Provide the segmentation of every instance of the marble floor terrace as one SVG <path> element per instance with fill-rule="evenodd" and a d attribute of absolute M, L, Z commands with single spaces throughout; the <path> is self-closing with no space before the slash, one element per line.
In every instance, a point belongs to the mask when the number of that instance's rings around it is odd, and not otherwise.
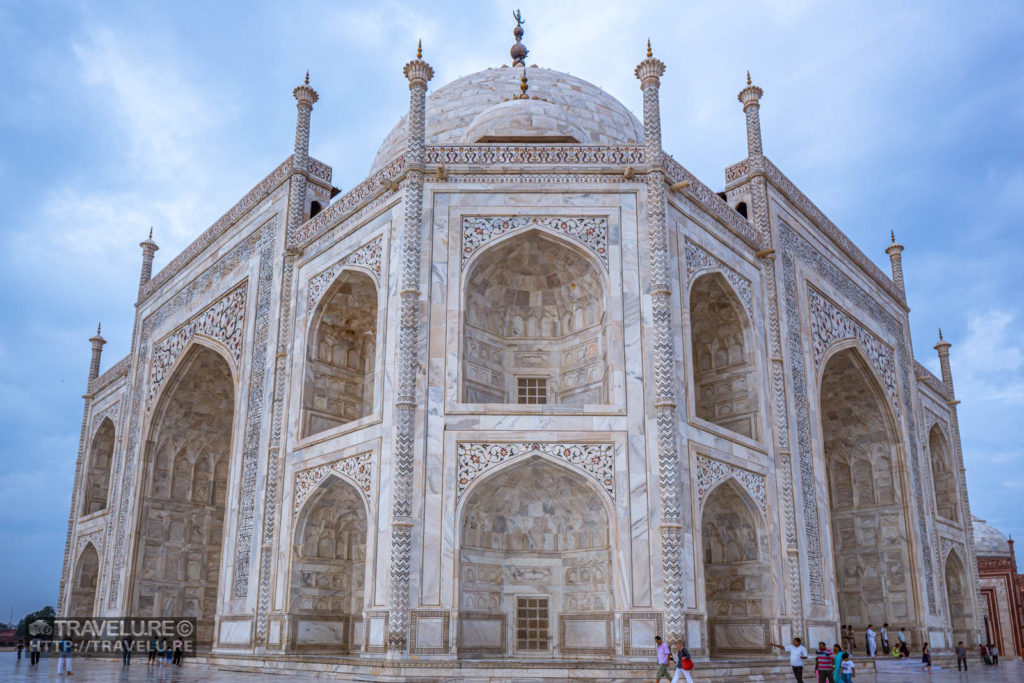
<path fill-rule="evenodd" d="M 286 675 L 293 680 L 368 680 L 363 677 L 324 671 L 261 673 L 215 668 L 189 661 L 182 668 L 146 666 L 145 661 L 135 662 L 127 670 L 117 661 L 91 657 L 75 657 L 73 665 L 74 675 L 70 680 L 80 683 L 105 683 L 119 681 L 142 681 L 154 683 L 174 682 L 247 683 L 263 681 L 282 681 Z M 856 683 L 905 683 L 909 681 L 930 681 L 934 683 L 1018 683 L 1024 679 L 1024 661 L 1002 661 L 998 667 L 985 667 L 978 661 L 972 659 L 969 672 L 964 673 L 937 666 L 931 675 L 921 672 L 914 661 L 903 662 L 898 668 L 888 663 L 884 672 L 862 671 L 855 678 Z M 505 674 L 462 675 L 458 678 L 391 677 L 373 680 L 414 681 L 418 682 L 460 680 L 475 683 L 531 683 L 542 680 L 546 683 L 558 680 L 585 681 L 601 680 L 637 683 L 650 680 L 654 672 L 654 666 L 646 678 L 630 676 L 625 678 L 603 676 L 592 670 L 587 670 L 585 664 L 579 670 L 562 679 L 546 678 L 542 679 Z M 65 678 L 57 675 L 57 657 L 44 655 L 38 667 L 29 667 L 27 655 L 18 662 L 14 652 L 0 652 L 0 681 L 15 683 L 53 681 Z M 707 669 L 708 664 L 699 663 L 693 674 L 694 681 L 753 680 L 777 683 L 794 680 L 791 673 L 746 678 L 726 676 L 719 670 Z M 815 679 L 809 668 L 805 678 L 809 683 Z"/>

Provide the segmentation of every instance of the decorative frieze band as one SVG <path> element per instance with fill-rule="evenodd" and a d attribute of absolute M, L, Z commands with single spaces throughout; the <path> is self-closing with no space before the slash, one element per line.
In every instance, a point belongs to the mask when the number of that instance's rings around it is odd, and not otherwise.
<path fill-rule="evenodd" d="M 614 476 L 614 443 L 550 443 L 534 442 L 530 443 L 459 443 L 457 449 L 458 466 L 457 489 L 457 502 L 471 483 L 490 467 L 524 455 L 539 453 L 562 460 L 580 470 L 600 484 L 611 498 L 615 499 Z"/>
<path fill-rule="evenodd" d="M 642 146 L 620 145 L 502 145 L 491 145 L 426 146 L 425 151 L 425 162 L 429 164 L 471 164 L 488 165 L 503 164 L 526 165 L 533 164 L 556 165 L 639 165 L 645 163 L 645 150 Z"/>
<path fill-rule="evenodd" d="M 585 246 L 598 256 L 604 266 L 608 269 L 608 221 L 606 217 L 594 216 L 565 217 L 561 216 L 467 216 L 463 218 L 462 253 L 462 265 L 464 266 L 471 256 L 485 244 L 500 236 L 515 231 L 535 227 L 540 227 L 564 234 Z"/>
<path fill-rule="evenodd" d="M 147 411 L 152 408 L 152 402 L 163 382 L 168 376 L 171 369 L 191 338 L 197 333 L 221 341 L 231 354 L 238 369 L 241 355 L 244 330 L 245 307 L 247 292 L 247 281 L 243 283 L 192 318 L 169 335 L 154 345 L 147 401 Z"/>
<path fill-rule="evenodd" d="M 767 513 L 766 479 L 764 475 L 760 474 L 717 460 L 701 455 L 697 455 L 697 481 L 698 501 L 702 503 L 706 496 L 720 480 L 733 476 L 744 488 L 758 505 L 762 513 Z"/>
<path fill-rule="evenodd" d="M 878 373 L 897 415 L 901 413 L 896 380 L 896 369 L 893 349 L 819 292 L 812 287 L 808 287 L 808 303 L 812 334 L 812 348 L 815 366 L 819 367 L 822 359 L 830 347 L 836 342 L 849 339 L 855 339 L 861 343 L 868 357 L 869 361 Z"/>
<path fill-rule="evenodd" d="M 713 271 L 720 272 L 729 282 L 749 315 L 753 315 L 751 287 L 751 282 L 702 247 L 687 239 L 685 245 L 687 281 L 688 285 L 700 274 L 707 271 Z"/>
<path fill-rule="evenodd" d="M 329 474 L 335 474 L 352 482 L 366 498 L 370 495 L 372 475 L 372 468 L 373 452 L 367 452 L 352 456 L 298 472 L 295 478 L 294 511 L 298 512 L 308 497 Z"/>
<path fill-rule="evenodd" d="M 312 278 L 309 285 L 309 309 L 314 310 L 317 304 L 330 286 L 346 266 L 361 266 L 373 272 L 379 280 L 381 273 L 381 261 L 383 237 L 379 236 L 347 255 L 330 267 Z"/>

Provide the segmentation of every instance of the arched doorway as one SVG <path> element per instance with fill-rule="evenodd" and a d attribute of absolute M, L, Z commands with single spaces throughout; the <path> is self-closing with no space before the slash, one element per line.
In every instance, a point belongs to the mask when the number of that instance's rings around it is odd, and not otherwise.
<path fill-rule="evenodd" d="M 354 270 L 346 270 L 340 273 L 323 298 L 314 314 L 307 344 L 303 392 L 302 436 L 310 436 L 369 415 L 373 411 L 378 300 L 376 286 L 370 275 Z"/>
<path fill-rule="evenodd" d="M 105 509 L 107 502 L 110 473 L 110 466 L 112 461 L 115 439 L 115 432 L 113 422 L 108 418 L 104 418 L 92 441 L 89 451 L 83 494 L 83 507 L 82 514 L 87 515 Z"/>
<path fill-rule="evenodd" d="M 67 615 L 74 618 L 90 618 L 96 616 L 95 610 L 97 585 L 99 570 L 99 559 L 97 550 L 91 543 L 87 543 L 78 559 L 73 576 Z"/>
<path fill-rule="evenodd" d="M 954 643 L 962 641 L 969 646 L 973 644 L 970 634 L 973 630 L 973 617 L 970 605 L 970 592 L 966 569 L 956 553 L 951 551 L 946 559 L 945 568 L 945 581 L 949 609 L 950 621 Z"/>
<path fill-rule="evenodd" d="M 600 267 L 588 256 L 559 239 L 531 229 L 487 248 L 471 263 L 464 283 L 462 389 L 463 400 L 472 403 L 511 404 L 603 404 L 608 402 L 609 384 L 605 286 Z"/>
<path fill-rule="evenodd" d="M 772 572 L 767 560 L 769 556 L 768 542 L 761 513 L 747 493 L 732 478 L 713 489 L 705 502 L 701 526 L 706 600 L 710 651 L 712 656 L 725 656 L 761 654 L 768 652 L 769 619 L 772 615 Z"/>
<path fill-rule="evenodd" d="M 230 368 L 222 356 L 205 346 L 195 345 L 179 361 L 155 410 L 142 484 L 141 509 L 134 578 L 133 616 L 184 616 L 198 619 L 197 644 L 204 646 L 212 643 L 217 602 L 234 408 L 234 384 Z"/>
<path fill-rule="evenodd" d="M 364 603 L 367 515 L 362 497 L 354 486 L 332 475 L 322 484 L 305 505 L 297 522 L 293 548 L 290 581 L 290 598 L 291 626 L 289 648 L 301 651 L 345 652 L 357 651 L 361 640 L 362 611 Z"/>
<path fill-rule="evenodd" d="M 535 455 L 495 473 L 470 490 L 461 515 L 459 562 L 460 619 L 459 646 L 461 655 L 500 654 L 551 656 L 612 649 L 613 607 L 611 537 L 608 511 L 602 496 L 583 476 Z"/>
<path fill-rule="evenodd" d="M 697 278 L 691 288 L 689 310 L 694 371 L 694 388 L 697 417 L 751 438 L 758 438 L 759 408 L 753 334 L 751 323 L 733 289 L 720 273 L 708 273 Z"/>
<path fill-rule="evenodd" d="M 937 513 L 942 517 L 953 522 L 959 522 L 958 486 L 952 455 L 947 441 L 939 425 L 935 424 L 930 428 L 928 442 Z"/>
<path fill-rule="evenodd" d="M 904 493 L 898 465 L 900 450 L 883 391 L 858 350 L 847 348 L 834 354 L 827 362 L 821 380 L 820 411 L 831 523 L 832 547 L 840 621 L 862 631 L 870 624 L 877 626 L 885 622 L 911 625 L 915 618 L 907 524 L 903 507 Z"/>

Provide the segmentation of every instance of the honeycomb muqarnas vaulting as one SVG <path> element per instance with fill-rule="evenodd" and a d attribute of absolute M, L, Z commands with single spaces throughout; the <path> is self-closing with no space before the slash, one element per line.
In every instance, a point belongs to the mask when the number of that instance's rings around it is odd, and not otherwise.
<path fill-rule="evenodd" d="M 420 57 L 406 65 L 411 108 L 382 144 L 366 180 L 342 195 L 331 186 L 331 167 L 308 156 L 310 116 L 319 95 L 306 83 L 295 89 L 299 113 L 294 153 L 150 280 L 156 243 L 146 240 L 131 354 L 99 375 L 102 336 L 95 336 L 60 601 L 64 613 L 195 616 L 202 646 L 216 655 L 285 661 L 296 653 L 336 654 L 347 667 L 392 653 L 387 668 L 483 658 L 538 670 L 581 659 L 619 668 L 650 660 L 656 633 L 683 640 L 698 659 L 768 654 L 770 642 L 836 640 L 839 624 L 904 626 L 913 645 L 928 641 L 938 651 L 978 637 L 975 565 L 947 342 L 938 345 L 944 378 L 936 378 L 913 359 L 898 243 L 889 247 L 894 277 L 881 272 L 761 152 L 758 86 L 740 92 L 749 155 L 725 170 L 725 191 L 715 193 L 662 150 L 658 93 L 664 65 L 650 54 L 635 70 L 643 92 L 643 121 L 598 87 L 559 71 L 535 67 L 486 69 L 426 94 L 433 71 Z M 949 566 L 956 566 L 957 620 L 950 619 Z"/>

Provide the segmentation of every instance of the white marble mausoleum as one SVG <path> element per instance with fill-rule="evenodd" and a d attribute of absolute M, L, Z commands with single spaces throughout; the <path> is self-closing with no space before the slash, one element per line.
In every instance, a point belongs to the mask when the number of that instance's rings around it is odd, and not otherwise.
<path fill-rule="evenodd" d="M 146 239 L 130 354 L 99 373 L 103 340 L 98 331 L 93 344 L 58 610 L 67 615 L 197 616 L 201 643 L 213 654 L 297 661 L 380 662 L 382 673 L 413 660 L 457 672 L 468 661 L 539 669 L 558 662 L 650 663 L 655 633 L 683 640 L 698 659 L 758 658 L 792 637 L 837 642 L 839 625 L 906 627 L 912 645 L 942 650 L 979 637 L 978 579 L 947 341 L 938 342 L 941 379 L 914 360 L 901 262 L 902 245 L 888 244 L 892 273 L 881 272 L 763 153 L 758 110 L 763 90 L 747 81 L 737 105 L 737 146 L 745 123 L 747 155 L 706 184 L 662 148 L 659 88 L 665 65 L 649 53 L 634 70 L 644 97 L 640 118 L 597 86 L 553 69 L 525 65 L 519 27 L 513 65 L 486 69 L 427 92 L 434 70 L 419 56 L 404 67 L 410 108 L 383 142 L 365 180 L 343 194 L 332 186 L 332 167 L 309 156 L 311 112 L 319 97 L 308 81 L 294 89 L 299 112 L 293 153 L 152 277 L 156 243 Z"/>

